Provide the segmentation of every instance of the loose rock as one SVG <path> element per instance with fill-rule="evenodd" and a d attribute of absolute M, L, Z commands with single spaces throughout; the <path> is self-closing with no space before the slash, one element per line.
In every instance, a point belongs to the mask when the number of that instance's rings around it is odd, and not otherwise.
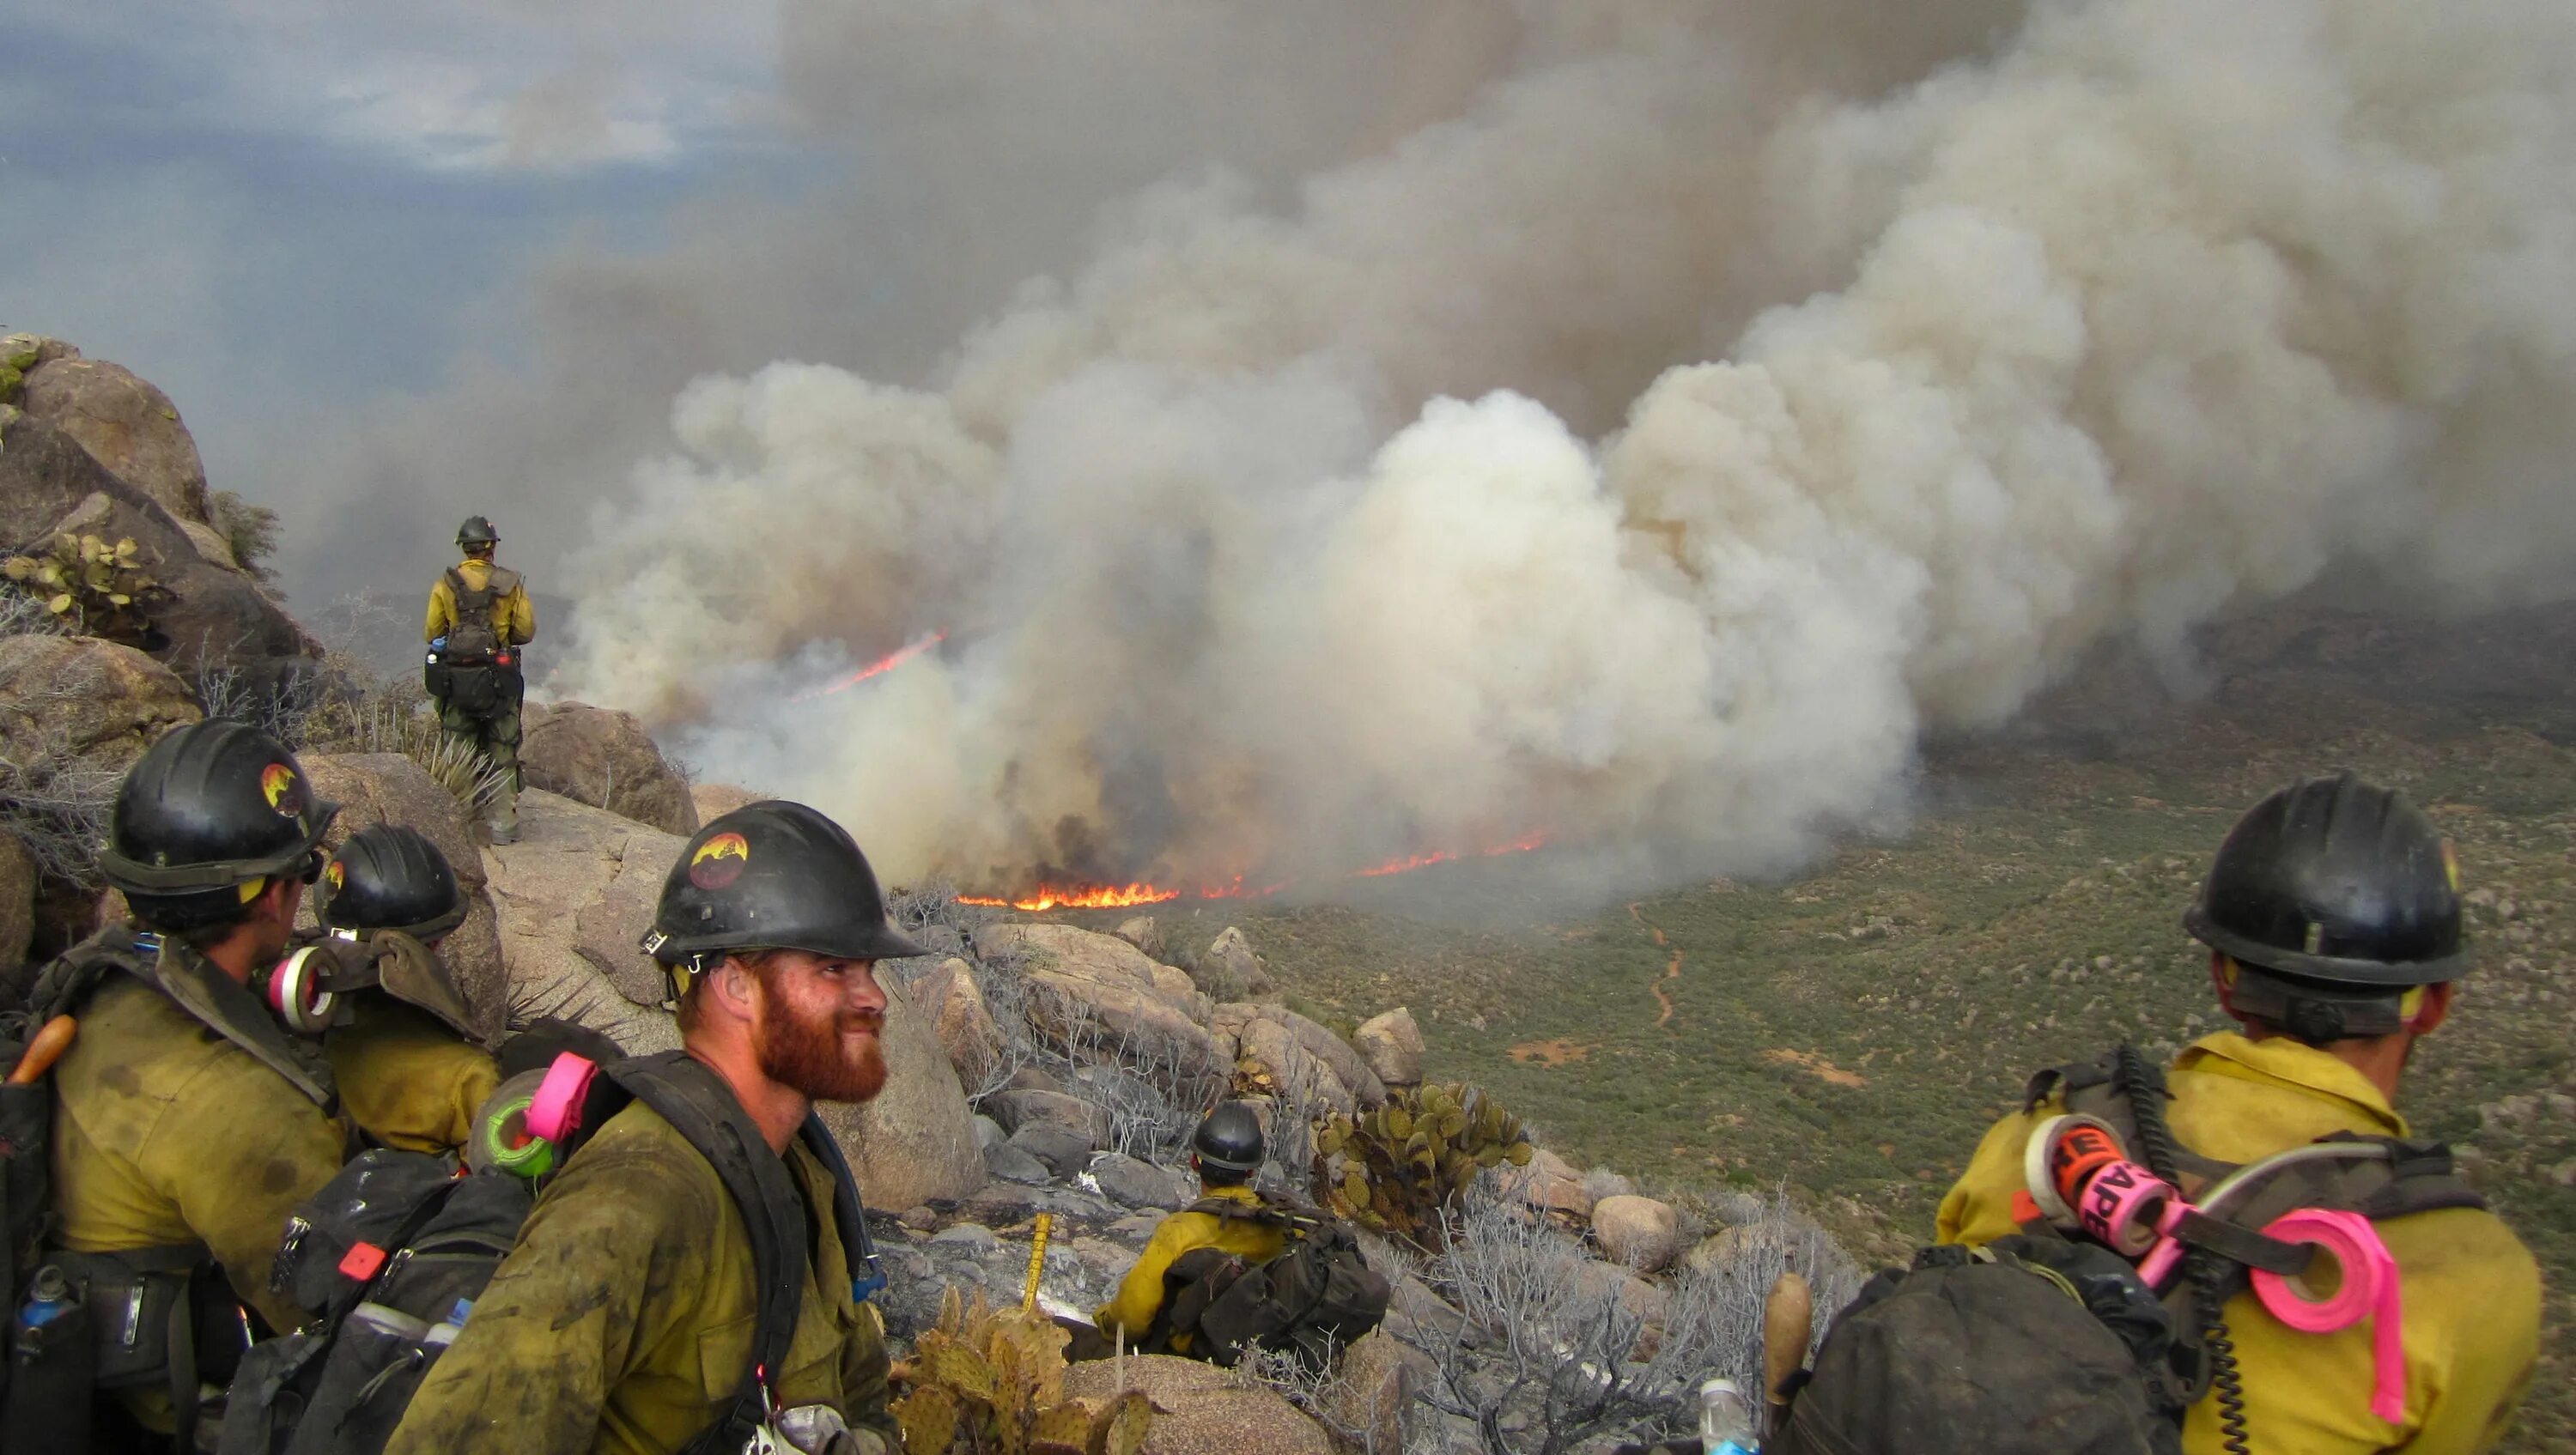
<path fill-rule="evenodd" d="M 1134 1355 L 1122 1361 L 1083 1361 L 1068 1368 L 1064 1388 L 1069 1397 L 1104 1398 L 1116 1393 L 1115 1381 L 1123 1377 L 1126 1388 L 1142 1390 L 1159 1409 L 1143 1444 L 1143 1455 L 1333 1455 L 1334 1445 L 1324 1429 L 1271 1389 L 1237 1384 L 1228 1372 L 1202 1362 L 1163 1355 Z"/>
<path fill-rule="evenodd" d="M 1030 1123 L 1013 1132 L 1008 1145 L 1027 1153 L 1046 1165 L 1057 1179 L 1068 1180 L 1080 1174 L 1091 1160 L 1094 1149 L 1090 1139 L 1062 1127 L 1046 1123 Z"/>
<path fill-rule="evenodd" d="M 687 783 L 671 766 L 632 714 L 569 701 L 546 705 L 530 704 L 523 711 L 523 735 L 520 758 L 527 785 L 575 799 L 682 837 L 695 833 L 700 821 Z"/>
<path fill-rule="evenodd" d="M 1425 1046 L 1417 1024 L 1406 1007 L 1399 1007 L 1364 1021 L 1355 1031 L 1353 1046 L 1380 1080 L 1388 1086 L 1411 1086 L 1421 1084 Z"/>
<path fill-rule="evenodd" d="M 985 1148 L 982 1155 L 985 1166 L 991 1176 L 1015 1183 L 1041 1185 L 1053 1180 L 1054 1174 L 1047 1164 L 1028 1151 L 1009 1142 Z"/>
<path fill-rule="evenodd" d="M 1593 1236 L 1612 1262 L 1639 1272 L 1656 1272 L 1670 1266 L 1678 1250 L 1679 1222 L 1675 1208 L 1656 1199 L 1629 1194 L 1606 1196 L 1596 1203 L 1591 1214 Z"/>
<path fill-rule="evenodd" d="M 1195 1190 L 1186 1177 L 1135 1158 L 1116 1153 L 1106 1153 L 1092 1160 L 1089 1170 L 1105 1195 L 1113 1202 L 1128 1208 L 1178 1209 L 1191 1201 Z"/>
<path fill-rule="evenodd" d="M 1202 989 L 1219 1002 L 1267 997 L 1275 993 L 1275 983 L 1239 928 L 1230 925 L 1219 934 L 1201 957 L 1197 975 Z"/>
<path fill-rule="evenodd" d="M 1087 1149 L 1096 1148 L 1108 1139 L 1109 1127 L 1107 1113 L 1100 1107 L 1066 1093 L 1040 1090 L 1013 1090 L 996 1093 L 985 1101 L 990 1113 L 1007 1129 L 1016 1134 L 1037 1125 L 1052 1126 L 1080 1139 Z"/>

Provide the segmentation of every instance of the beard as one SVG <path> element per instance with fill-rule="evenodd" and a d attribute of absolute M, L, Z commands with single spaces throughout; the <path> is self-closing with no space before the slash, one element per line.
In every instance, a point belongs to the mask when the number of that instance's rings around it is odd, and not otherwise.
<path fill-rule="evenodd" d="M 800 1015 L 772 997 L 771 1014 L 762 1021 L 753 1048 L 763 1075 L 816 1101 L 856 1103 L 870 1100 L 881 1090 L 888 1075 L 881 1048 L 882 1014 L 864 1011 Z"/>

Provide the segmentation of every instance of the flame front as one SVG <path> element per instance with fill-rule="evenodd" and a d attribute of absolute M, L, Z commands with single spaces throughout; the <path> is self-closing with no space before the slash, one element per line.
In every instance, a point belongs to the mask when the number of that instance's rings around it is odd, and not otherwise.
<path fill-rule="evenodd" d="M 1091 885 L 1063 886 L 1042 883 L 1025 898 L 960 895 L 957 902 L 1035 912 L 1063 908 L 1117 908 L 1170 902 L 1184 898 L 1186 892 L 1137 881 L 1121 887 Z M 1550 841 L 1546 832 L 1535 832 L 1517 839 L 1468 852 L 1444 851 L 1409 856 L 1351 873 L 1350 878 L 1386 877 L 1435 865 L 1473 858 L 1490 858 L 1534 851 Z M 1289 880 L 1262 886 L 1248 886 L 1245 875 L 1235 874 L 1229 881 L 1200 887 L 1186 896 L 1200 900 L 1263 899 L 1289 887 Z"/>
<path fill-rule="evenodd" d="M 1005 907 L 1031 912 L 1062 908 L 1117 908 L 1168 902 L 1181 898 L 1181 891 L 1163 889 L 1148 883 L 1137 882 L 1121 887 L 1097 886 L 1061 886 L 1042 884 L 1027 897 L 1015 899 L 960 895 L 957 902 L 984 906 Z"/>

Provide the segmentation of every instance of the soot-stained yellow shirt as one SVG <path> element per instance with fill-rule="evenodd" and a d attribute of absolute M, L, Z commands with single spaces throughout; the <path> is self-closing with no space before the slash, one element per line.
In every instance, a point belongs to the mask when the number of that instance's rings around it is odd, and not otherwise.
<path fill-rule="evenodd" d="M 2492 1214 L 2470 1208 L 2417 1213 L 2377 1225 L 2400 1270 L 2407 1391 L 2404 1423 L 2392 1426 L 2370 1414 L 2374 1361 L 2367 1323 L 2332 1334 L 2301 1334 L 2274 1320 L 2250 1291 L 2231 1300 L 2225 1312 L 2243 1374 L 2252 1444 L 2267 1455 L 2357 1455 L 2402 1449 L 2412 1455 L 2461 1455 L 2487 1449 L 2501 1438 L 2532 1377 L 2537 1351 L 2541 1288 L 2537 1266 L 2525 1246 Z M 2171 1069 L 2168 1120 L 2178 1140 L 2200 1155 L 2232 1163 L 2249 1162 L 2338 1131 L 2405 1137 L 2406 1123 L 2369 1079 L 2338 1057 L 2286 1038 L 2259 1041 L 2224 1032 L 2186 1047 Z M 1990 1130 L 1938 1212 L 1941 1241 L 1980 1244 L 2015 1231 L 2011 1207 L 2023 1180 L 2024 1147 L 2036 1124 L 2063 1106 L 2007 1117 Z M 2216 1400 L 2203 1398 L 2187 1416 L 2184 1448 L 2192 1455 L 2221 1455 Z"/>
<path fill-rule="evenodd" d="M 727 1410 L 751 1358 L 757 1309 L 753 1251 L 740 1213 L 715 1169 L 662 1116 L 637 1103 L 612 1116 L 541 1195 L 527 1224 L 452 1346 L 427 1375 L 387 1449 L 396 1455 L 670 1455 Z M 780 1405 L 829 1404 L 892 1451 L 901 1444 L 885 1405 L 888 1365 L 876 1316 L 854 1302 L 849 1267 L 830 1212 L 834 1179 L 799 1143 L 784 1158 L 806 1201 L 812 1248 L 800 1316 L 776 1390 Z"/>

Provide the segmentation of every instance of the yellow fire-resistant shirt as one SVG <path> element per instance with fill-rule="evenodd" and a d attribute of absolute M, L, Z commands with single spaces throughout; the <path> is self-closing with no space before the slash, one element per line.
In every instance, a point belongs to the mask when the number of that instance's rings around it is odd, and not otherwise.
<path fill-rule="evenodd" d="M 533 640 L 535 623 L 532 604 L 523 581 L 493 603 L 491 622 L 502 645 L 523 644 Z M 456 621 L 456 596 L 443 572 L 430 593 L 426 612 L 424 641 L 433 641 L 447 634 Z M 488 586 L 494 563 L 468 558 L 455 567 L 470 589 L 479 591 Z"/>
<path fill-rule="evenodd" d="M 97 1253 L 201 1243 L 211 1252 L 236 1298 L 280 1332 L 302 1324 L 305 1312 L 268 1286 L 269 1271 L 292 1210 L 339 1171 L 346 1140 L 345 1128 L 280 1074 L 204 1025 L 152 985 L 113 971 L 77 1011 L 77 1036 L 51 1074 L 56 1095 L 51 1166 L 58 1241 L 67 1249 Z M 167 1392 L 156 1388 L 121 1393 L 135 1416 L 155 1430 L 173 1428 Z M 173 943 L 163 957 L 187 959 L 191 952 Z M 221 971 L 191 960 L 195 974 L 220 975 Z"/>
<path fill-rule="evenodd" d="M 368 1136 L 389 1147 L 424 1153 L 456 1152 L 468 1143 L 475 1113 L 497 1088 L 500 1077 L 495 1059 L 428 1012 L 371 989 L 354 996 L 351 1022 L 328 1031 L 322 1044 L 346 1113 Z"/>
<path fill-rule="evenodd" d="M 1112 1301 L 1095 1310 L 1094 1322 L 1105 1336 L 1122 1328 L 1131 1347 L 1146 1335 L 1163 1303 L 1165 1271 L 1182 1255 L 1201 1248 L 1217 1248 L 1258 1264 L 1278 1256 L 1285 1245 L 1285 1231 L 1279 1227 L 1202 1212 L 1185 1211 L 1169 1215 L 1159 1224 L 1135 1264 L 1123 1278 Z M 1234 1185 L 1209 1188 L 1206 1195 L 1258 1208 L 1262 1199 L 1248 1186 Z M 1187 1337 L 1175 1340 L 1175 1352 L 1186 1352 Z"/>
<path fill-rule="evenodd" d="M 2374 1366 L 2368 1323 L 2327 1335 L 2300 1334 L 2273 1319 L 2250 1291 L 2231 1300 L 2225 1312 L 2243 1376 L 2252 1446 L 2266 1455 L 2358 1455 L 2399 1449 L 2414 1455 L 2462 1455 L 2487 1449 L 2500 1439 L 2531 1380 L 2537 1353 L 2541 1289 L 2536 1262 L 2515 1235 L 2489 1212 L 2449 1209 L 2415 1214 L 2376 1225 L 2400 1269 L 2406 1375 L 2405 1421 L 2393 1427 L 2370 1413 Z M 2225 1032 L 2186 1047 L 2171 1070 L 2168 1118 L 2177 1140 L 2200 1155 L 2231 1163 L 2250 1162 L 2337 1131 L 2404 1137 L 2407 1125 L 2377 1088 L 2346 1061 L 2284 1037 L 2256 1042 Z M 1991 1129 L 1938 1212 L 1940 1241 L 1980 1244 L 2013 1232 L 2012 1196 L 2024 1186 L 2023 1149 L 2037 1122 L 2063 1106 L 2008 1117 Z M 2205 1397 L 2188 1412 L 2184 1444 L 2189 1455 L 2221 1455 L 2217 1400 Z"/>
<path fill-rule="evenodd" d="M 638 1102 L 612 1116 L 547 1188 L 456 1340 L 425 1378 L 386 1450 L 396 1455 L 672 1455 L 728 1410 L 752 1357 L 757 1309 L 753 1252 L 741 1215 L 715 1169 L 661 1116 Z M 854 1302 L 849 1265 L 830 1212 L 835 1189 L 831 1174 L 798 1142 L 784 1159 L 806 1202 L 811 1248 L 798 1322 L 776 1388 L 781 1407 L 827 1403 L 886 1451 L 902 1448 L 886 1404 L 888 1365 L 876 1316 Z"/>

